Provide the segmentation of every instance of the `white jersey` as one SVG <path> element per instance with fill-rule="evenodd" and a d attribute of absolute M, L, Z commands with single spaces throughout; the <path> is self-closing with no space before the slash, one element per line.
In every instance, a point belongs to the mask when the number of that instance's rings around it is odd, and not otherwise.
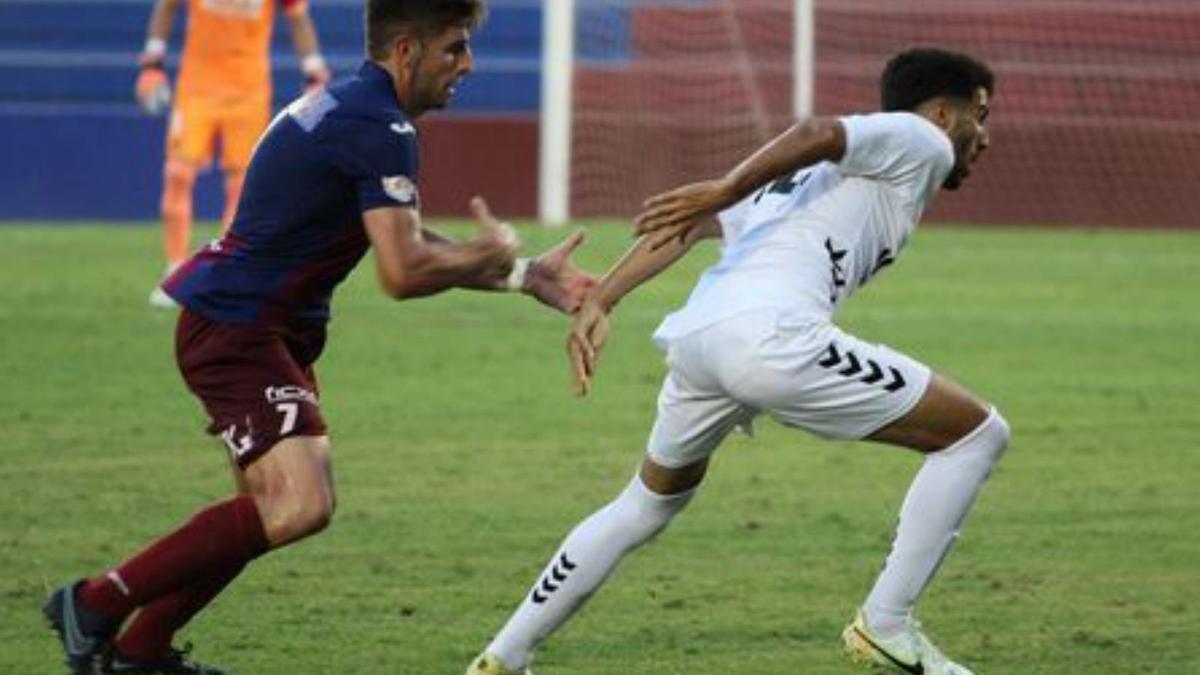
<path fill-rule="evenodd" d="M 668 316 L 654 335 L 660 345 L 726 318 L 754 309 L 773 307 L 790 314 L 830 319 L 840 304 L 897 257 L 930 201 L 953 167 L 954 151 L 948 136 L 928 119 L 905 111 L 841 117 L 846 137 L 846 150 L 839 163 L 823 162 L 777 180 L 719 215 L 725 244 L 720 261 L 704 273 L 684 308 Z"/>

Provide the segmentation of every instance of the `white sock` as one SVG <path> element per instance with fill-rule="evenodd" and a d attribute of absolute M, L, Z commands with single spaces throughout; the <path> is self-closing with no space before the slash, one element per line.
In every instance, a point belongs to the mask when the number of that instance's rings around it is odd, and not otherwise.
<path fill-rule="evenodd" d="M 887 636 L 901 630 L 922 592 L 934 575 L 952 546 L 976 496 L 1005 449 L 1009 439 L 1009 426 L 996 410 L 992 409 L 987 419 L 969 434 L 948 448 L 929 454 L 911 484 L 903 504 L 892 550 L 864 606 L 869 626 Z"/>
<path fill-rule="evenodd" d="M 694 490 L 675 495 L 659 495 L 647 489 L 638 476 L 614 501 L 581 522 L 568 536 L 548 564 L 521 605 L 486 649 L 509 669 L 518 670 L 526 667 L 536 646 L 572 616 L 601 584 L 628 552 L 650 539 L 667 525 L 673 516 L 683 509 L 694 494 Z"/>

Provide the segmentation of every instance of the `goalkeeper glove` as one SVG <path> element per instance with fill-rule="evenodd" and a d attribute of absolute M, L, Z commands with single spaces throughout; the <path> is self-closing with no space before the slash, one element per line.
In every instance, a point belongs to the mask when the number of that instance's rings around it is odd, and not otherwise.
<path fill-rule="evenodd" d="M 149 115 L 158 116 L 165 114 L 170 104 L 171 92 L 165 69 L 165 44 L 161 39 L 151 38 L 139 58 L 140 70 L 135 89 L 136 100 L 141 108 Z"/>

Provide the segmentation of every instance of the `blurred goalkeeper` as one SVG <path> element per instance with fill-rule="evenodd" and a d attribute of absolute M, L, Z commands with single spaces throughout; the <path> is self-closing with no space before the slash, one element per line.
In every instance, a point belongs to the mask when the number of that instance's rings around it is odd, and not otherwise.
<path fill-rule="evenodd" d="M 412 121 L 427 110 L 445 107 L 474 62 L 469 39 L 485 14 L 482 0 L 367 0 L 367 58 L 354 77 L 304 95 L 275 117 L 253 153 L 239 207 L 229 232 L 194 255 L 164 283 L 164 290 L 182 306 L 176 330 L 176 358 L 185 382 L 202 403 L 211 421 L 208 430 L 225 442 L 237 487 L 236 495 L 203 508 L 184 524 L 118 565 L 56 590 L 42 609 L 61 640 L 67 663 L 73 672 L 218 674 L 221 670 L 196 663 L 171 645 L 172 636 L 258 557 L 320 531 L 331 521 L 335 503 L 330 442 L 322 415 L 314 366 L 324 347 L 332 293 L 370 249 L 383 292 L 398 300 L 435 294 L 454 288 L 522 292 L 561 312 L 575 312 L 595 281 L 572 264 L 569 254 L 583 239 L 578 231 L 538 258 L 518 258 L 515 230 L 494 218 L 480 197 L 470 203 L 481 229 L 474 238 L 458 242 L 424 227 L 419 211 L 418 132 Z M 405 340 L 383 327 L 379 340 Z"/>
<path fill-rule="evenodd" d="M 216 143 L 220 139 L 225 202 L 221 230 L 227 229 L 235 213 L 252 148 L 269 120 L 272 95 L 269 55 L 276 0 L 187 0 L 187 29 L 174 102 L 169 115 L 161 208 L 167 276 L 188 257 L 193 208 L 192 195 L 197 173 L 213 162 Z M 152 116 L 166 113 L 171 103 L 171 91 L 165 69 L 166 49 L 175 16 L 183 0 L 157 0 L 150 18 L 146 45 L 139 59 L 141 70 L 135 88 L 139 105 Z M 277 0 L 288 21 L 307 88 L 323 86 L 331 75 L 319 50 L 318 37 L 305 0 Z M 148 298 L 153 307 L 175 307 L 174 301 L 157 286 Z"/>
<path fill-rule="evenodd" d="M 580 393 L 586 393 L 608 334 L 608 316 L 620 299 L 686 254 L 695 243 L 708 237 L 724 240 L 721 260 L 705 272 L 684 307 L 664 320 L 653 337 L 666 354 L 668 373 L 659 395 L 657 416 L 638 475 L 612 502 L 583 521 L 569 534 L 506 625 L 468 669 L 468 675 L 524 672 L 536 648 L 593 594 L 625 555 L 660 532 L 691 500 L 706 474 L 710 457 L 727 435 L 764 412 L 783 424 L 829 438 L 868 440 L 909 448 L 926 456 L 904 499 L 892 550 L 872 590 L 842 636 L 851 659 L 906 674 L 972 675 L 968 669 L 944 657 L 912 616 L 918 599 L 948 553 L 980 489 L 1007 446 L 1010 430 L 999 412 L 981 398 L 905 354 L 849 334 L 833 323 L 834 314 L 853 293 L 894 262 L 939 188 L 958 189 L 990 142 L 986 128 L 994 77 L 986 65 L 965 55 L 937 49 L 913 49 L 894 56 L 881 77 L 882 112 L 807 120 L 784 132 L 721 178 L 689 185 L 650 199 L 637 227 L 645 234 L 603 278 L 577 315 L 568 345 Z"/>

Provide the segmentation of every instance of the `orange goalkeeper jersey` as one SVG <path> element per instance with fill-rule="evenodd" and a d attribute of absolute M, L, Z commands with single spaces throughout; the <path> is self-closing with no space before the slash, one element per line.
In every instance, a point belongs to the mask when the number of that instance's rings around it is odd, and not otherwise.
<path fill-rule="evenodd" d="M 303 5 L 304 0 L 187 0 L 187 30 L 177 89 L 180 98 L 197 97 L 230 103 L 269 100 L 271 89 L 269 56 L 276 1 L 287 11 Z"/>

